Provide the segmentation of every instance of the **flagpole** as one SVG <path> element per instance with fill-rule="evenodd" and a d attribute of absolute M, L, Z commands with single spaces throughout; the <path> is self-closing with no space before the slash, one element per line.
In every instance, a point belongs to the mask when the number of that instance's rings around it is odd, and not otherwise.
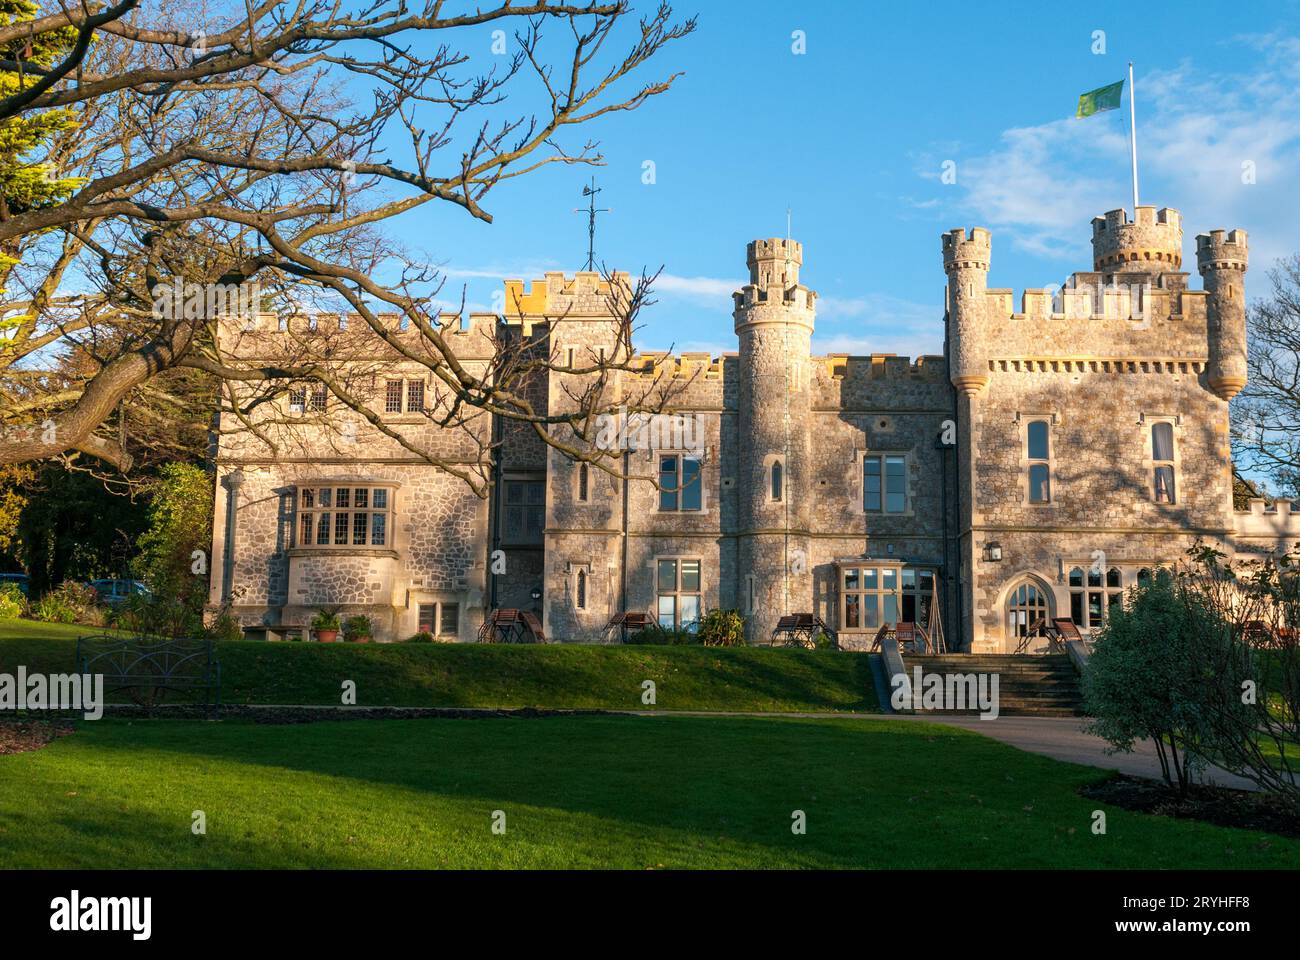
<path fill-rule="evenodd" d="M 1137 218 L 1137 208 L 1139 204 L 1138 173 L 1136 143 L 1135 96 L 1133 77 L 1133 64 L 1131 60 L 1128 65 L 1129 73 L 1130 117 L 1131 128 L 1130 133 L 1134 219 L 1135 222 Z"/>

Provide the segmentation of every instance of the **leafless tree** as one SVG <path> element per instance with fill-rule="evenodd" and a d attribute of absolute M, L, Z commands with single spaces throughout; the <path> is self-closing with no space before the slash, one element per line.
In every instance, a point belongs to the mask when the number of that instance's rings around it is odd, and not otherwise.
<path fill-rule="evenodd" d="M 1248 355 L 1249 384 L 1233 404 L 1233 446 L 1238 465 L 1269 478 L 1278 494 L 1291 497 L 1300 496 L 1300 255 L 1282 261 L 1269 275 L 1272 283 L 1271 296 L 1252 304 L 1249 312 L 1250 345 Z"/>
<path fill-rule="evenodd" d="M 596 142 L 565 143 L 566 135 L 613 112 L 633 110 L 672 87 L 676 74 L 624 87 L 665 46 L 693 32 L 695 19 L 678 20 L 665 2 L 637 20 L 627 1 L 498 3 L 481 8 L 427 0 L 415 12 L 402 0 L 265 2 L 255 5 L 141 0 L 115 5 L 66 5 L 31 23 L 0 28 L 0 45 L 12 49 L 26 31 L 76 27 L 86 39 L 63 62 L 43 71 L 18 59 L 0 61 L 0 69 L 24 76 L 20 92 L 0 102 L 0 120 L 58 107 L 80 110 L 80 128 L 53 138 L 46 159 L 52 176 L 84 178 L 68 200 L 0 217 L 0 250 L 17 262 L 0 281 L 0 439 L 0 465 L 87 454 L 122 471 L 132 466 L 120 429 L 124 409 L 165 405 L 177 370 L 200 376 L 236 420 L 302 381 L 320 382 L 338 402 L 432 463 L 439 454 L 371 416 L 371 403 L 307 337 L 273 365 L 233 357 L 222 347 L 213 316 L 169 316 L 158 309 L 156 291 L 174 282 L 260 285 L 262 309 L 286 314 L 316 303 L 350 315 L 392 356 L 427 367 L 437 388 L 430 416 L 445 426 L 466 426 L 490 415 L 521 425 L 546 443 L 611 469 L 586 443 L 594 416 L 618 406 L 667 402 L 663 391 L 611 387 L 631 364 L 631 332 L 653 278 L 611 288 L 621 350 L 566 367 L 550 354 L 503 338 L 491 363 L 481 368 L 459 363 L 439 321 L 439 272 L 385 236 L 385 224 L 437 200 L 491 223 L 487 197 L 494 186 L 551 165 L 600 163 Z M 592 382 L 559 411 L 539 410 L 524 387 L 538 369 L 572 373 L 584 364 Z M 514 53 L 471 55 L 463 27 L 493 31 Z M 459 471 L 481 494 L 483 470 Z M 515 110 L 515 97 L 538 107 Z"/>

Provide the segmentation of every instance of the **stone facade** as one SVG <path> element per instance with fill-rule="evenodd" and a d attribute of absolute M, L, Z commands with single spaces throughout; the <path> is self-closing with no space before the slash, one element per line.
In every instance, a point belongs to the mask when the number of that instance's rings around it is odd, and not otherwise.
<path fill-rule="evenodd" d="M 329 336 L 332 362 L 383 424 L 438 451 L 438 466 L 419 459 L 371 420 L 314 407 L 311 391 L 261 406 L 248 420 L 224 425 L 219 452 L 212 605 L 229 607 L 250 629 L 301 631 L 317 606 L 371 614 L 381 639 L 403 638 L 426 626 L 447 639 L 472 640 L 488 609 L 532 608 L 553 640 L 598 642 L 613 612 L 644 610 L 675 626 L 717 607 L 743 611 L 750 642 L 765 642 L 782 614 L 812 612 L 838 631 L 846 646 L 866 647 L 884 621 L 941 622 L 950 649 L 1008 652 L 1027 646 L 1020 634 L 1037 617 L 1072 617 L 1086 633 L 1139 576 L 1176 562 L 1198 538 L 1250 556 L 1292 547 L 1300 534 L 1289 504 L 1233 511 L 1227 401 L 1245 384 L 1244 231 L 1216 231 L 1196 238 L 1204 290 L 1187 289 L 1178 211 L 1140 206 L 1132 223 L 1122 209 L 1093 220 L 1094 267 L 1057 288 L 1026 290 L 1015 313 L 1012 292 L 987 287 L 993 240 L 986 229 L 954 230 L 941 238 L 948 291 L 942 356 L 812 356 L 817 294 L 800 283 L 803 247 L 790 239 L 758 240 L 747 247 L 749 282 L 733 295 L 737 353 L 638 356 L 606 381 L 610 396 L 641 396 L 699 427 L 696 437 L 655 430 L 602 464 L 582 464 L 539 439 L 528 425 L 474 419 L 440 428 L 423 412 L 443 404 L 425 369 L 401 355 L 419 334 L 395 330 L 390 348 L 358 323 L 278 328 L 270 318 L 222 334 L 226 350 L 251 356 L 290 356 L 314 337 Z M 506 316 L 443 317 L 444 333 L 463 363 L 488 369 L 495 337 L 510 338 L 562 366 L 521 386 L 537 410 L 564 412 L 602 359 L 623 360 L 610 303 L 628 290 L 628 277 L 581 273 L 505 283 Z M 484 483 L 481 499 L 457 472 Z"/>

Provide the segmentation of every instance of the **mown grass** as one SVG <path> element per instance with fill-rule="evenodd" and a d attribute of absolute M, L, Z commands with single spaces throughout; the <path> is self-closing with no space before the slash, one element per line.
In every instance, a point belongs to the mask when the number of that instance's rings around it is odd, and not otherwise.
<path fill-rule="evenodd" d="M 1300 863 L 1300 842 L 1256 832 L 1129 812 L 1079 797 L 1076 789 L 1102 772 L 1024 753 L 974 733 L 920 723 L 879 719 L 823 720 L 592 716 L 531 719 L 353 721 L 281 726 L 231 722 L 105 720 L 80 724 L 77 732 L 35 752 L 0 758 L 0 867 L 494 868 L 917 867 L 1179 868 L 1293 867 Z M 806 815 L 806 834 L 791 832 L 793 811 Z M 1098 808 L 1107 814 L 1104 835 L 1091 830 Z M 492 833 L 494 811 L 504 811 L 506 833 Z M 195 810 L 205 815 L 206 834 L 192 833 Z"/>
<path fill-rule="evenodd" d="M 756 648 L 726 649 L 692 647 L 438 644 L 321 644 L 238 641 L 218 643 L 223 702 L 234 704 L 340 704 L 344 681 L 354 681 L 359 706 L 526 707 L 588 709 L 650 709 L 741 711 L 875 711 L 877 707 L 868 654 Z M 92 632 L 89 628 L 0 620 L 0 672 L 13 672 L 20 663 L 30 671 L 64 673 L 75 668 L 75 636 Z M 655 704 L 643 703 L 644 681 L 655 682 Z"/>

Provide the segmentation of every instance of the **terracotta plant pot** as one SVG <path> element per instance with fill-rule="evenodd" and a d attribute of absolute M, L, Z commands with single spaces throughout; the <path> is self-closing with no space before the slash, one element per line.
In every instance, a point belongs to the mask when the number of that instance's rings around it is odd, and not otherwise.
<path fill-rule="evenodd" d="M 336 641 L 338 636 L 339 630 L 319 630 L 314 632 L 316 640 L 321 643 L 331 643 Z"/>

